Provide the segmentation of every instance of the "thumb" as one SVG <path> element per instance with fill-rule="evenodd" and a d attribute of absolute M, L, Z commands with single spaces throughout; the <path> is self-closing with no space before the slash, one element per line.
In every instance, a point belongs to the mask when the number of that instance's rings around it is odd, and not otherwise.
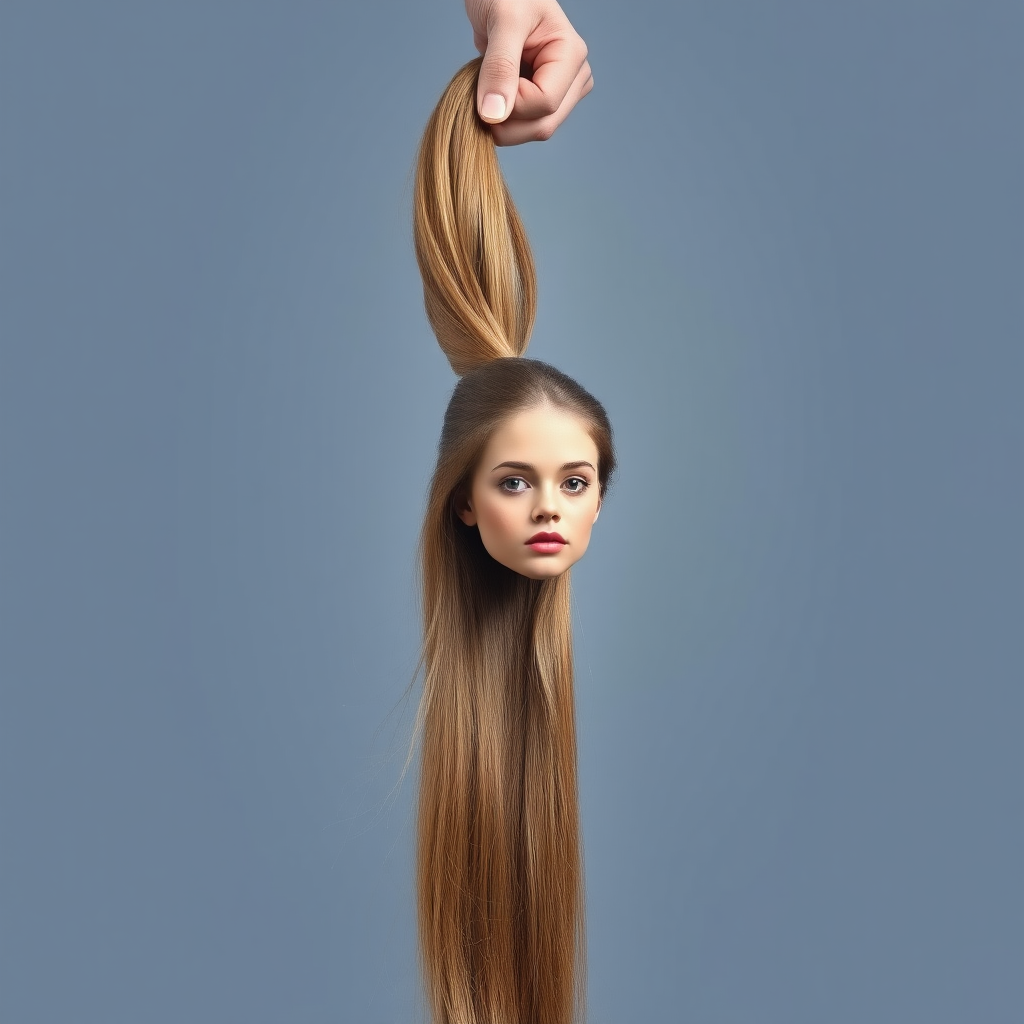
<path fill-rule="evenodd" d="M 511 114 L 518 92 L 522 51 L 528 32 L 526 26 L 501 26 L 489 38 L 478 77 L 477 94 L 477 108 L 481 119 L 489 123 L 501 123 Z"/>

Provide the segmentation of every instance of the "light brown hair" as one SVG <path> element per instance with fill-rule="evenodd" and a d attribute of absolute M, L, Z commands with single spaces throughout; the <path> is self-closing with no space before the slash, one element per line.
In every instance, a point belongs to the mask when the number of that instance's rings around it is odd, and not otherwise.
<path fill-rule="evenodd" d="M 603 406 L 575 381 L 546 363 L 524 357 L 537 307 L 535 272 L 526 236 L 501 174 L 489 129 L 477 117 L 474 105 L 479 58 L 457 72 L 430 118 L 419 150 L 414 199 L 415 240 L 428 318 L 456 374 L 461 374 L 446 411 L 420 541 L 424 685 L 419 717 L 422 747 L 418 818 L 417 874 L 420 951 L 427 994 L 435 1024 L 567 1024 L 583 1018 L 585 931 L 578 802 L 569 571 L 545 581 L 525 578 L 490 557 L 475 527 L 466 526 L 456 515 L 488 439 L 500 424 L 519 411 L 547 403 L 578 416 L 598 448 L 600 494 L 603 499 L 615 466 L 610 425 Z"/>

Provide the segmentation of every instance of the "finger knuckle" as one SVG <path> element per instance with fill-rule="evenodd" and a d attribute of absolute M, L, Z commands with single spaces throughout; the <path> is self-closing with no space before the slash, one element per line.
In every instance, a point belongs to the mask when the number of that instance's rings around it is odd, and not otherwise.
<path fill-rule="evenodd" d="M 510 77 L 519 77 L 520 62 L 507 53 L 487 52 L 484 63 L 488 72 L 505 78 Z"/>
<path fill-rule="evenodd" d="M 538 124 L 534 132 L 534 138 L 538 141 L 548 141 L 553 135 L 557 127 L 557 123 L 552 121 Z"/>
<path fill-rule="evenodd" d="M 561 105 L 561 98 L 543 92 L 536 102 L 537 110 L 539 116 L 549 116 L 555 114 Z"/>

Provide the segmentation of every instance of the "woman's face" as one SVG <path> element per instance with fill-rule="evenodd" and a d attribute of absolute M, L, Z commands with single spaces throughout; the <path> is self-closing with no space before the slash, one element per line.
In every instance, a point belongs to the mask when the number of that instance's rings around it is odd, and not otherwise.
<path fill-rule="evenodd" d="M 485 550 L 497 561 L 521 575 L 538 580 L 560 575 L 583 556 L 589 543 L 592 526 L 598 517 L 600 506 L 597 447 L 581 421 L 571 413 L 546 404 L 518 413 L 507 420 L 493 433 L 472 480 L 471 493 L 458 514 L 465 524 L 478 527 Z M 557 535 L 548 539 L 536 539 L 538 534 Z"/>

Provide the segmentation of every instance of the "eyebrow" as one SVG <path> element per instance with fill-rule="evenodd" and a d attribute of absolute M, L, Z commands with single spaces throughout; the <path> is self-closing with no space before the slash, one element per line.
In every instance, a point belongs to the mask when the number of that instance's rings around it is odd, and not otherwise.
<path fill-rule="evenodd" d="M 508 461 L 500 464 L 492 469 L 492 472 L 501 468 L 509 468 L 531 472 L 535 471 L 535 467 L 528 463 L 513 461 Z M 569 462 L 562 465 L 560 471 L 567 471 L 584 467 L 588 467 L 596 473 L 596 469 L 591 463 L 581 460 L 582 461 Z"/>

